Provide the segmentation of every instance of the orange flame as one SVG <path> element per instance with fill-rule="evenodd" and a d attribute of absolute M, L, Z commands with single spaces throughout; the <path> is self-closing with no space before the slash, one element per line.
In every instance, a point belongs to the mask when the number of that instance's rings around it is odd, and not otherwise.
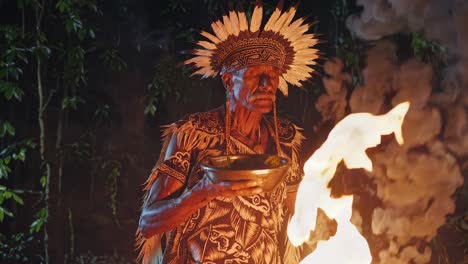
<path fill-rule="evenodd" d="M 299 187 L 295 207 L 295 212 L 288 226 L 288 237 L 295 246 L 299 246 L 309 238 L 310 231 L 315 229 L 317 213 L 317 209 L 321 208 L 328 217 L 335 219 L 338 225 L 336 234 L 327 241 L 320 241 L 315 250 L 300 263 L 307 263 L 358 264 L 371 263 L 372 259 L 368 243 L 351 222 L 353 196 L 344 196 L 338 199 L 331 198 L 330 190 L 326 187 L 334 175 L 338 164 L 343 160 L 346 166 L 351 169 L 363 168 L 372 172 L 372 162 L 364 151 L 381 143 L 381 136 L 393 133 L 398 143 L 403 144 L 401 127 L 405 116 L 409 108 L 409 102 L 399 104 L 385 115 L 377 116 L 367 113 L 359 113 L 348 115 L 333 128 L 324 144 L 308 159 L 304 166 L 305 175 Z"/>

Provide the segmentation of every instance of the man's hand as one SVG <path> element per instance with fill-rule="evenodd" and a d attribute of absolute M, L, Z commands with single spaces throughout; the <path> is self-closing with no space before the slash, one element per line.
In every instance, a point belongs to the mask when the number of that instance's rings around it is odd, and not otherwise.
<path fill-rule="evenodd" d="M 199 183 L 195 185 L 192 190 L 194 193 L 203 194 L 210 198 L 210 200 L 219 197 L 247 196 L 259 194 L 263 192 L 262 188 L 258 187 L 258 183 L 253 180 L 231 181 L 225 181 L 217 183 L 212 182 L 206 174 Z"/>
<path fill-rule="evenodd" d="M 150 191 L 149 200 L 145 205 L 143 209 L 139 224 L 140 231 L 146 239 L 156 234 L 167 231 L 179 225 L 197 210 L 207 204 L 214 199 L 220 197 L 246 196 L 259 194 L 263 191 L 255 181 L 225 181 L 218 183 L 214 183 L 205 175 L 193 188 L 184 193 L 180 196 L 172 199 L 158 200 L 156 199 L 163 189 L 167 189 L 170 184 L 178 181 L 167 178 L 167 182 L 162 178 L 158 178 Z M 170 189 L 176 189 L 175 187 Z"/>

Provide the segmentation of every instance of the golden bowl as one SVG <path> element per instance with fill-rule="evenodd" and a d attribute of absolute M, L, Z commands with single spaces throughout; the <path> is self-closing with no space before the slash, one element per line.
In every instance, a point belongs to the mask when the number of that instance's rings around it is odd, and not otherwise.
<path fill-rule="evenodd" d="M 258 154 L 253 155 L 233 155 L 227 156 L 207 157 L 201 161 L 200 165 L 207 175 L 214 183 L 218 183 L 224 181 L 255 180 L 262 189 L 266 192 L 272 191 L 281 181 L 290 166 L 290 160 L 276 155 Z"/>

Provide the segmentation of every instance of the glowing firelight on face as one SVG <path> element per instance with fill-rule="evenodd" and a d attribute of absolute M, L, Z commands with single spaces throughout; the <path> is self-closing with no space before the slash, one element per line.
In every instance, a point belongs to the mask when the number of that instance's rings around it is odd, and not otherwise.
<path fill-rule="evenodd" d="M 363 168 L 372 172 L 372 162 L 364 151 L 381 143 L 381 136 L 393 133 L 398 143 L 403 144 L 402 132 L 401 127 L 405 116 L 409 108 L 409 102 L 399 104 L 385 115 L 376 116 L 369 113 L 359 113 L 348 115 L 333 128 L 324 144 L 308 159 L 304 166 L 305 175 L 299 187 L 295 207 L 295 212 L 288 226 L 288 237 L 296 247 L 309 239 L 310 232 L 314 230 L 316 225 L 317 209 L 321 208 L 329 218 L 335 219 L 338 225 L 336 234 L 327 241 L 320 241 L 315 251 L 305 258 L 301 263 L 319 264 L 323 263 L 334 264 L 362 264 L 371 263 L 372 259 L 368 243 L 351 222 L 353 196 L 344 196 L 338 199 L 331 198 L 331 193 L 327 186 L 334 175 L 338 164 L 343 160 L 346 166 L 351 169 Z"/>

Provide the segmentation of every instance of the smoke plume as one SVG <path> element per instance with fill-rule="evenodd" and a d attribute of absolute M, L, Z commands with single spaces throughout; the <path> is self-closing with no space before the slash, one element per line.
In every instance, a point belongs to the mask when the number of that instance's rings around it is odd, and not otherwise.
<path fill-rule="evenodd" d="M 394 141 L 387 142 L 378 147 L 372 157 L 374 171 L 367 176 L 375 183 L 374 197 L 379 201 L 372 211 L 370 219 L 361 219 L 370 222 L 372 234 L 385 240 L 380 246 L 374 263 L 430 263 L 432 253 L 429 243 L 437 234 L 438 229 L 446 223 L 447 216 L 455 212 L 455 202 L 452 197 L 456 190 L 463 185 L 461 166 L 467 163 L 468 155 L 468 1 L 454 0 L 357 0 L 357 4 L 363 6 L 363 13 L 349 16 L 346 23 L 352 34 L 364 40 L 379 40 L 366 54 L 366 65 L 362 71 L 363 82 L 351 92 L 348 102 L 345 85 L 349 85 L 350 76 L 343 71 L 343 64 L 338 58 L 325 63 L 325 72 L 329 75 L 323 79 L 327 93 L 318 100 L 316 107 L 323 115 L 323 119 L 337 122 L 347 113 L 365 112 L 381 114 L 403 101 L 411 101 L 411 107 L 403 125 L 404 145 L 400 146 Z M 446 65 L 440 78 L 435 76 L 432 66 L 415 58 L 400 62 L 396 53 L 397 47 L 392 41 L 378 39 L 394 34 L 410 32 L 422 33 L 426 39 L 437 42 L 443 47 Z"/>

